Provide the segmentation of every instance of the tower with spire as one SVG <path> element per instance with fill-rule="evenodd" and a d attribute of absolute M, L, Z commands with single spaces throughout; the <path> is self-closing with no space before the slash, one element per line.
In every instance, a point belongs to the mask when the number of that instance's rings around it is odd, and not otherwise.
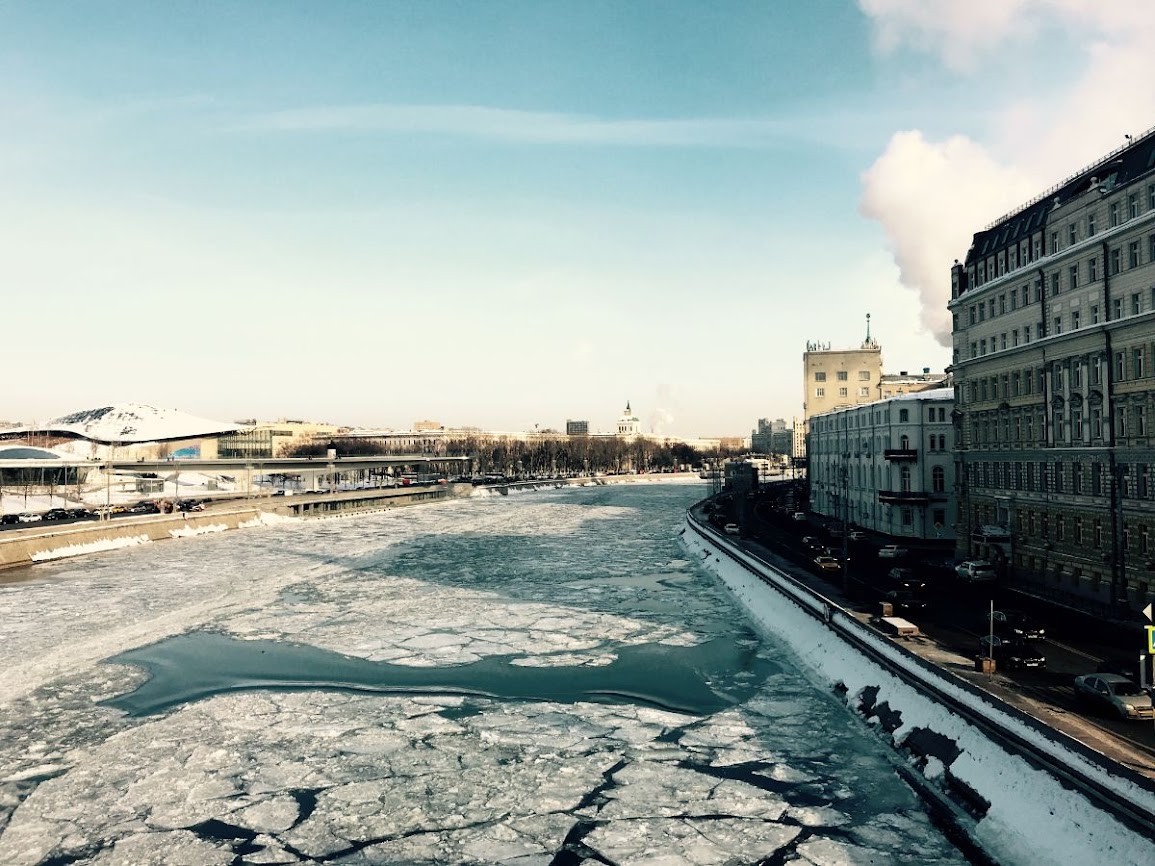
<path fill-rule="evenodd" d="M 617 435 L 624 437 L 633 437 L 640 436 L 642 432 L 640 419 L 633 414 L 629 400 L 617 424 Z"/>

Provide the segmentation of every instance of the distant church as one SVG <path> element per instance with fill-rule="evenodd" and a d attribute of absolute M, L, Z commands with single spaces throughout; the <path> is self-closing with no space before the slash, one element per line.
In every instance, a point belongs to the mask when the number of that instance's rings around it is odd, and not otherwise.
<path fill-rule="evenodd" d="M 642 435 L 642 429 L 640 419 L 633 415 L 629 402 L 628 401 L 624 411 L 617 423 L 617 435 L 623 437 L 635 437 Z"/>

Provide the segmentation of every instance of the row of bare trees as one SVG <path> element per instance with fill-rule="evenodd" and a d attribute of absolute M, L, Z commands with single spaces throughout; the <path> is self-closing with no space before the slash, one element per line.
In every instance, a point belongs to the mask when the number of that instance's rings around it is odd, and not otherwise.
<path fill-rule="evenodd" d="M 640 437 L 631 439 L 607 436 L 553 436 L 530 440 L 472 434 L 464 434 L 430 441 L 419 448 L 404 447 L 382 439 L 343 439 L 302 444 L 285 456 L 302 457 L 323 457 L 331 447 L 342 457 L 419 453 L 424 457 L 453 456 L 468 456 L 473 458 L 475 474 L 514 477 L 567 475 L 598 472 L 663 471 L 700 466 L 704 459 L 732 456 L 729 450 L 701 451 L 683 443 L 666 443 Z"/>

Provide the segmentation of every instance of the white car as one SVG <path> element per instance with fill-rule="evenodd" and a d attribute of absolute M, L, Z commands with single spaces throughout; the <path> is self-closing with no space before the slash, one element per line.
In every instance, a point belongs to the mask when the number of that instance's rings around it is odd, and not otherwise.
<path fill-rule="evenodd" d="M 42 516 L 40 513 L 26 512 L 18 515 L 19 522 L 24 523 L 38 522 L 42 520 Z"/>
<path fill-rule="evenodd" d="M 740 528 L 738 524 L 732 523 L 727 523 L 724 527 L 724 532 L 729 535 L 740 535 Z"/>
<path fill-rule="evenodd" d="M 800 522 L 804 522 L 808 519 L 804 512 L 795 512 L 792 516 L 792 520 Z"/>
<path fill-rule="evenodd" d="M 997 576 L 994 567 L 990 562 L 983 560 L 975 560 L 971 561 L 964 561 L 955 567 L 955 572 L 960 579 L 969 582 L 983 582 L 995 580 Z"/>
<path fill-rule="evenodd" d="M 889 545 L 881 548 L 878 553 L 878 558 L 891 559 L 904 557 L 908 554 L 908 550 L 896 545 Z"/>

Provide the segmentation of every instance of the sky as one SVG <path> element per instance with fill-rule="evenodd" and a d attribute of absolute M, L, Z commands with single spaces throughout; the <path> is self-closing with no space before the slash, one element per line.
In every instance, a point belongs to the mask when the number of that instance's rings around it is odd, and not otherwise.
<path fill-rule="evenodd" d="M 686 436 L 747 435 L 759 419 L 802 415 L 801 358 L 808 340 L 853 349 L 865 338 L 867 312 L 888 373 L 949 364 L 949 265 L 964 257 L 974 232 L 1155 124 L 1155 23 L 1144 0 L 827 0 L 752 2 L 488 0 L 156 3 L 144 0 L 11 0 L 0 5 L 0 358 L 0 420 L 31 423 L 117 402 L 145 403 L 215 419 L 297 419 L 406 430 L 418 419 L 498 430 L 562 429 L 569 418 L 609 432 L 628 400 L 647 432 Z"/>

